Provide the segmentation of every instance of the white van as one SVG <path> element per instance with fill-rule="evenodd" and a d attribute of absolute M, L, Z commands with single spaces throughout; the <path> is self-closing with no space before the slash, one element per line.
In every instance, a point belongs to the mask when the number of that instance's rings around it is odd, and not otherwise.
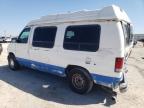
<path fill-rule="evenodd" d="M 9 67 L 13 70 L 19 69 L 20 66 L 22 66 L 42 71 L 47 72 L 67 78 L 69 82 L 71 89 L 77 93 L 82 94 L 89 92 L 93 86 L 94 83 L 114 89 L 120 86 L 120 89 L 124 89 L 127 87 L 125 79 L 125 70 L 126 72 L 125 64 L 132 47 L 132 25 L 127 15 L 123 10 L 118 7 L 113 5 L 113 6 L 104 7 L 103 9 L 94 11 L 82 11 L 71 13 L 52 15 L 44 16 L 37 20 L 32 21 L 25 26 L 24 30 L 20 34 L 17 40 L 9 45 L 8 50 L 8 59 Z"/>

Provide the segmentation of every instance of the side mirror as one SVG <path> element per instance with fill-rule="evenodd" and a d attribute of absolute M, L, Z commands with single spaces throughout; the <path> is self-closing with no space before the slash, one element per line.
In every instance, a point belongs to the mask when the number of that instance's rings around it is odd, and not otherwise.
<path fill-rule="evenodd" d="M 12 38 L 11 41 L 12 43 L 16 43 L 18 40 L 18 38 Z"/>

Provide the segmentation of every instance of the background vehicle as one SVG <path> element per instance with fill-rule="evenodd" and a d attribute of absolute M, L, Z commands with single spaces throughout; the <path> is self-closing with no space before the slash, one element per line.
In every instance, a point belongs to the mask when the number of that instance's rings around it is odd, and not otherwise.
<path fill-rule="evenodd" d="M 133 44 L 132 25 L 127 15 L 123 10 L 116 6 L 111 6 L 95 11 L 83 11 L 72 13 L 46 16 L 34 21 L 31 21 L 24 29 L 20 34 L 18 38 L 15 43 L 11 43 L 8 48 L 8 57 L 9 67 L 13 70 L 17 70 L 20 66 L 23 66 L 42 71 L 47 72 L 68 78 L 69 84 L 72 90 L 80 94 L 86 93 L 90 91 L 94 83 L 108 87 L 114 89 L 119 86 L 121 90 L 126 90 L 127 86 L 125 79 L 125 73 L 126 69 L 125 67 L 125 63 L 131 51 Z"/>
<path fill-rule="evenodd" d="M 7 43 L 11 42 L 11 37 L 0 37 L 0 42 L 3 43 L 7 42 Z"/>
<path fill-rule="evenodd" d="M 144 34 L 134 34 L 134 40 L 136 44 L 138 42 L 136 41 L 142 42 L 144 47 Z"/>
<path fill-rule="evenodd" d="M 12 39 L 10 38 L 12 37 L 6 37 L 5 40 L 5 42 L 10 43 Z"/>
<path fill-rule="evenodd" d="M 0 42 L 5 42 L 5 37 L 0 37 Z"/>

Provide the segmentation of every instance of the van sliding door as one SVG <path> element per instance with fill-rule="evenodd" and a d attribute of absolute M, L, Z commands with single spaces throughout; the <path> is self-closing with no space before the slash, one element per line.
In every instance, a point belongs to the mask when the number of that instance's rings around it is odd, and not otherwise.
<path fill-rule="evenodd" d="M 35 68 L 41 71 L 49 72 L 53 72 L 54 65 L 53 62 L 55 58 L 55 54 L 57 53 L 55 48 L 54 46 L 55 40 L 57 29 L 57 27 L 51 26 L 47 26 L 45 27 L 35 27 L 32 41 L 32 45 L 29 52 L 30 52 L 30 56 L 32 64 L 31 65 L 32 68 Z"/>

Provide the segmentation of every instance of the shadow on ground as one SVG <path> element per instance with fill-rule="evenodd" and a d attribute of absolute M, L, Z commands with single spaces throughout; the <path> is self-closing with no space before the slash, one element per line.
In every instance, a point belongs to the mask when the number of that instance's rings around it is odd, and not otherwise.
<path fill-rule="evenodd" d="M 88 94 L 84 95 L 80 95 L 75 93 L 70 90 L 66 79 L 49 74 L 41 72 L 28 69 L 23 69 L 19 71 L 12 71 L 7 67 L 9 66 L 1 66 L 0 69 L 0 80 L 1 80 L 23 91 L 31 94 L 37 97 L 48 101 L 52 101 L 58 103 L 70 105 L 81 105 L 98 104 L 102 104 L 105 106 L 110 106 L 114 104 L 115 104 L 114 101 L 111 100 L 111 94 L 108 93 L 100 87 L 99 86 L 95 86 L 92 91 Z"/>

